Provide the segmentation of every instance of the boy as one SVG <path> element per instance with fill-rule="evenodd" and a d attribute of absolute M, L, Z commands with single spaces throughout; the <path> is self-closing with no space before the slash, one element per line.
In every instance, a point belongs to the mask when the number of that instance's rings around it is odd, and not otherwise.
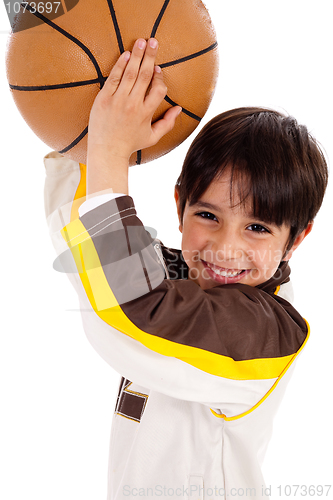
<path fill-rule="evenodd" d="M 190 148 L 177 184 L 175 194 L 182 236 L 182 252 L 165 248 L 147 233 L 136 215 L 132 199 L 128 196 L 128 162 L 132 152 L 153 145 L 172 128 L 181 108 L 171 108 L 160 121 L 151 124 L 153 113 L 166 94 L 161 71 L 155 64 L 157 40 L 137 40 L 131 54 L 126 52 L 120 57 L 93 106 L 89 126 L 87 173 L 87 201 L 81 205 L 83 179 L 78 165 L 53 153 L 47 159 L 46 207 L 59 256 L 55 267 L 67 271 L 79 295 L 84 327 L 89 340 L 102 357 L 123 375 L 116 406 L 111 441 L 108 499 L 138 496 L 163 497 L 222 498 L 232 497 L 267 498 L 260 467 L 271 432 L 272 419 L 293 369 L 293 362 L 308 339 L 308 325 L 286 299 L 290 297 L 288 260 L 309 232 L 324 195 L 327 182 L 327 168 L 323 155 L 304 127 L 274 111 L 252 108 L 234 110 L 218 116 L 203 129 Z M 59 191 L 62 180 L 68 187 Z"/>

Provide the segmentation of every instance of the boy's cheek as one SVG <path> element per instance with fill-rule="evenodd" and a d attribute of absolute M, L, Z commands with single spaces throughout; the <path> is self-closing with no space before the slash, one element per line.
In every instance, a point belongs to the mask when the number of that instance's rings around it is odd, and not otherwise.
<path fill-rule="evenodd" d="M 261 265 L 273 266 L 278 266 L 284 256 L 284 252 L 280 249 L 275 249 L 267 249 L 255 250 L 249 250 L 246 257 L 248 262 L 255 263 L 258 265 L 263 264 Z"/>
<path fill-rule="evenodd" d="M 195 252 L 192 252 L 192 256 L 191 260 L 193 263 L 197 263 L 197 262 L 201 261 L 200 254 L 201 253 L 197 251 L 193 251 Z"/>
<path fill-rule="evenodd" d="M 276 250 L 274 253 L 274 255 L 273 262 L 278 266 L 282 260 L 285 252 L 281 250 Z"/>
<path fill-rule="evenodd" d="M 188 249 L 188 247 L 186 248 L 183 247 L 182 250 L 182 254 L 185 261 L 188 262 L 196 263 L 200 261 L 201 259 L 200 255 L 200 251 L 195 249 L 193 250 Z"/>

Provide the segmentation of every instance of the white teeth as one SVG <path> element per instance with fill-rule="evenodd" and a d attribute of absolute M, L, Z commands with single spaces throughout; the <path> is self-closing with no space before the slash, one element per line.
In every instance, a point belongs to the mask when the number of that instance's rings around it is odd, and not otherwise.
<path fill-rule="evenodd" d="M 238 275 L 242 272 L 242 270 L 238 271 L 229 271 L 217 269 L 216 267 L 211 267 L 207 262 L 208 267 L 214 271 L 214 273 L 224 277 L 234 277 Z"/>

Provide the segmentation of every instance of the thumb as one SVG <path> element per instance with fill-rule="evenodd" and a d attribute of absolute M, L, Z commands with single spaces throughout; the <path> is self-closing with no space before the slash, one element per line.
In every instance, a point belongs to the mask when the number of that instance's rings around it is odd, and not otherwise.
<path fill-rule="evenodd" d="M 162 137 L 173 129 L 177 118 L 180 114 L 182 110 L 181 106 L 176 106 L 169 109 L 165 114 L 163 118 L 152 124 L 152 131 L 156 138 L 156 141 L 159 141 Z"/>

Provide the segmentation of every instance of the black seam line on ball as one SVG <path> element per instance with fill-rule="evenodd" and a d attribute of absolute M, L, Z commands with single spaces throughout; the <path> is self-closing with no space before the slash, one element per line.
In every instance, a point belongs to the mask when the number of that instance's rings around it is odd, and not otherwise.
<path fill-rule="evenodd" d="M 156 20 L 152 30 L 150 38 L 151 38 L 155 37 L 156 33 L 162 19 L 166 9 L 170 1 L 171 0 L 165 0 L 165 1 L 159 14 Z"/>
<path fill-rule="evenodd" d="M 41 91 L 50 90 L 63 89 L 75 87 L 86 86 L 100 83 L 100 79 L 94 79 L 92 80 L 81 81 L 75 82 L 71 82 L 60 84 L 49 85 L 31 86 L 25 86 L 9 85 L 10 89 L 14 90 L 23 91 Z M 106 79 L 105 77 L 104 80 Z"/>
<path fill-rule="evenodd" d="M 182 108 L 182 112 L 192 118 L 200 122 L 203 119 L 197 115 L 196 115 L 183 107 Z M 180 105 L 173 101 L 167 96 L 164 97 L 165 101 L 173 106 L 180 106 Z"/>
<path fill-rule="evenodd" d="M 113 5 L 112 0 L 107 0 L 107 1 L 111 15 L 113 24 L 117 39 L 119 50 L 121 54 L 124 52 L 124 47 L 120 30 L 116 16 L 115 10 Z"/>
<path fill-rule="evenodd" d="M 35 10 L 29 5 L 27 5 L 26 8 L 31 14 L 37 17 L 54 29 L 79 46 L 87 55 L 93 64 L 96 70 L 101 89 L 104 83 L 104 79 L 100 68 L 95 58 L 91 52 L 82 42 L 72 35 L 50 20 L 48 19 L 37 11 L 33 12 L 31 11 Z"/>
<path fill-rule="evenodd" d="M 68 151 L 74 147 L 74 146 L 80 142 L 85 135 L 87 135 L 88 131 L 88 127 L 86 127 L 82 133 L 70 144 L 58 153 L 62 154 Z"/>
<path fill-rule="evenodd" d="M 171 66 L 179 64 L 200 56 L 216 48 L 218 44 L 218 42 L 216 42 L 207 48 L 195 53 L 179 59 L 165 63 L 159 65 L 162 69 Z"/>
<path fill-rule="evenodd" d="M 142 152 L 143 151 L 139 150 L 137 152 L 137 157 L 136 164 L 139 165 L 141 164 L 142 158 Z"/>

